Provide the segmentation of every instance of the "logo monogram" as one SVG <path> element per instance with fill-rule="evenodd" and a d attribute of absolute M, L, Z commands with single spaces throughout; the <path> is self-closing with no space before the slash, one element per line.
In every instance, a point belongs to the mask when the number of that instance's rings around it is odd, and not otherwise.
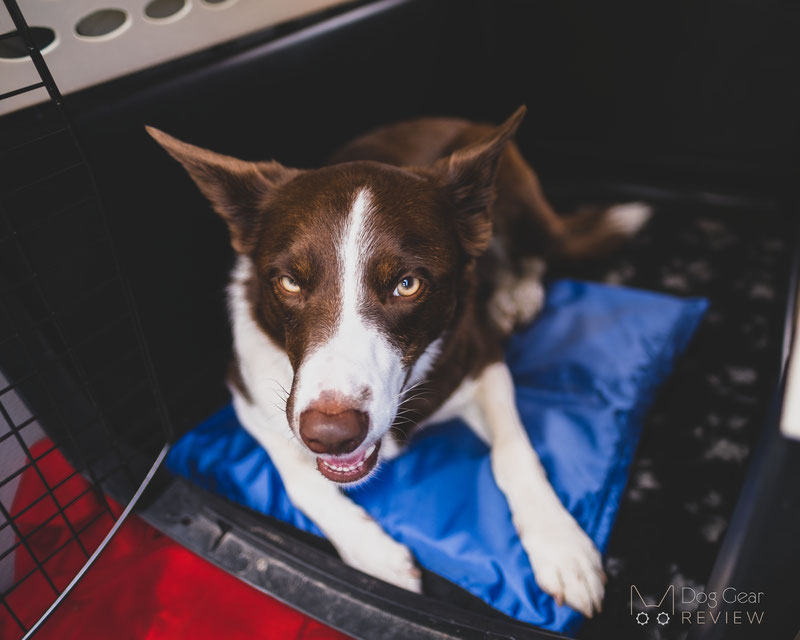
<path fill-rule="evenodd" d="M 630 590 L 630 614 L 635 617 L 636 622 L 642 626 L 647 625 L 652 619 L 648 609 L 657 609 L 658 613 L 655 616 L 655 620 L 659 625 L 664 626 L 669 623 L 675 612 L 675 592 L 674 585 L 670 585 L 658 603 L 648 603 L 635 585 L 631 585 Z M 643 610 L 634 615 L 634 593 Z"/>

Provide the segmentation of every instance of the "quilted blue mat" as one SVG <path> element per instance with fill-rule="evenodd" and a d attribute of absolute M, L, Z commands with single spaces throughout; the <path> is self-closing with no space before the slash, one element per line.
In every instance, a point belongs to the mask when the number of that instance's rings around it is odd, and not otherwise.
<path fill-rule="evenodd" d="M 506 357 L 516 382 L 518 407 L 531 440 L 559 497 L 601 550 L 606 548 L 627 478 L 629 466 L 639 438 L 643 415 L 698 325 L 708 305 L 704 299 L 683 300 L 650 292 L 561 279 L 549 286 L 546 307 L 531 327 L 511 338 Z M 508 505 L 493 480 L 487 447 L 460 421 L 428 427 L 416 437 L 403 455 L 381 466 L 375 479 L 348 492 L 397 540 L 409 546 L 422 566 L 451 580 L 503 612 L 522 621 L 567 634 L 576 632 L 582 616 L 566 606 L 559 606 L 539 589 L 511 521 Z M 172 448 L 167 459 L 168 468 L 223 496 L 321 536 L 315 525 L 291 505 L 282 483 L 266 453 L 240 425 L 229 405 L 186 434 Z"/>

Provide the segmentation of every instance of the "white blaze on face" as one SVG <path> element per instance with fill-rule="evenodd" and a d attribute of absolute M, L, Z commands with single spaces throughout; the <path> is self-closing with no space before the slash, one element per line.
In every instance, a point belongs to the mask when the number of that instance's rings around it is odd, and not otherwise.
<path fill-rule="evenodd" d="M 372 237 L 370 231 L 371 202 L 368 190 L 363 189 L 357 193 L 337 245 L 337 265 L 340 275 L 340 307 L 335 330 L 331 339 L 315 348 L 304 360 L 295 375 L 296 381 L 294 411 L 291 421 L 295 430 L 299 415 L 326 392 L 352 399 L 360 404 L 352 408 L 364 411 L 369 415 L 370 427 L 363 446 L 369 446 L 386 433 L 394 420 L 405 375 L 400 354 L 380 331 L 363 316 L 359 308 L 365 296 L 365 269 L 371 251 Z"/>

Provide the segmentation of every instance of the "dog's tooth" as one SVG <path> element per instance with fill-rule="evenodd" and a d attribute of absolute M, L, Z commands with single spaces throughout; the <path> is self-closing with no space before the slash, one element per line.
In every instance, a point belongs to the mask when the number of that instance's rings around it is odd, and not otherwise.
<path fill-rule="evenodd" d="M 357 472 L 361 470 L 365 467 L 367 459 L 375 449 L 376 445 L 372 445 L 366 452 L 365 455 L 360 462 L 352 465 L 338 465 L 323 459 L 322 462 L 326 467 L 332 471 L 345 474 Z"/>

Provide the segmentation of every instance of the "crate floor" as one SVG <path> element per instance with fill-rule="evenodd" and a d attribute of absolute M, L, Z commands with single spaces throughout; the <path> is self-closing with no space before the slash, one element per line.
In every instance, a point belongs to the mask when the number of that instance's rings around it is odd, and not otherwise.
<path fill-rule="evenodd" d="M 658 601 L 670 585 L 701 590 L 710 573 L 740 491 L 750 456 L 766 416 L 777 380 L 792 235 L 787 223 L 776 216 L 732 213 L 710 209 L 672 206 L 659 210 L 640 236 L 612 258 L 571 274 L 684 296 L 705 296 L 712 303 L 703 324 L 648 415 L 605 561 L 609 578 L 602 616 L 585 624 L 578 636 L 589 640 L 609 638 L 661 639 L 681 638 L 686 633 L 675 625 L 639 627 L 630 614 L 630 587 L 635 584 L 649 602 Z M 676 597 L 676 609 L 690 610 L 693 604 L 681 605 Z"/>

